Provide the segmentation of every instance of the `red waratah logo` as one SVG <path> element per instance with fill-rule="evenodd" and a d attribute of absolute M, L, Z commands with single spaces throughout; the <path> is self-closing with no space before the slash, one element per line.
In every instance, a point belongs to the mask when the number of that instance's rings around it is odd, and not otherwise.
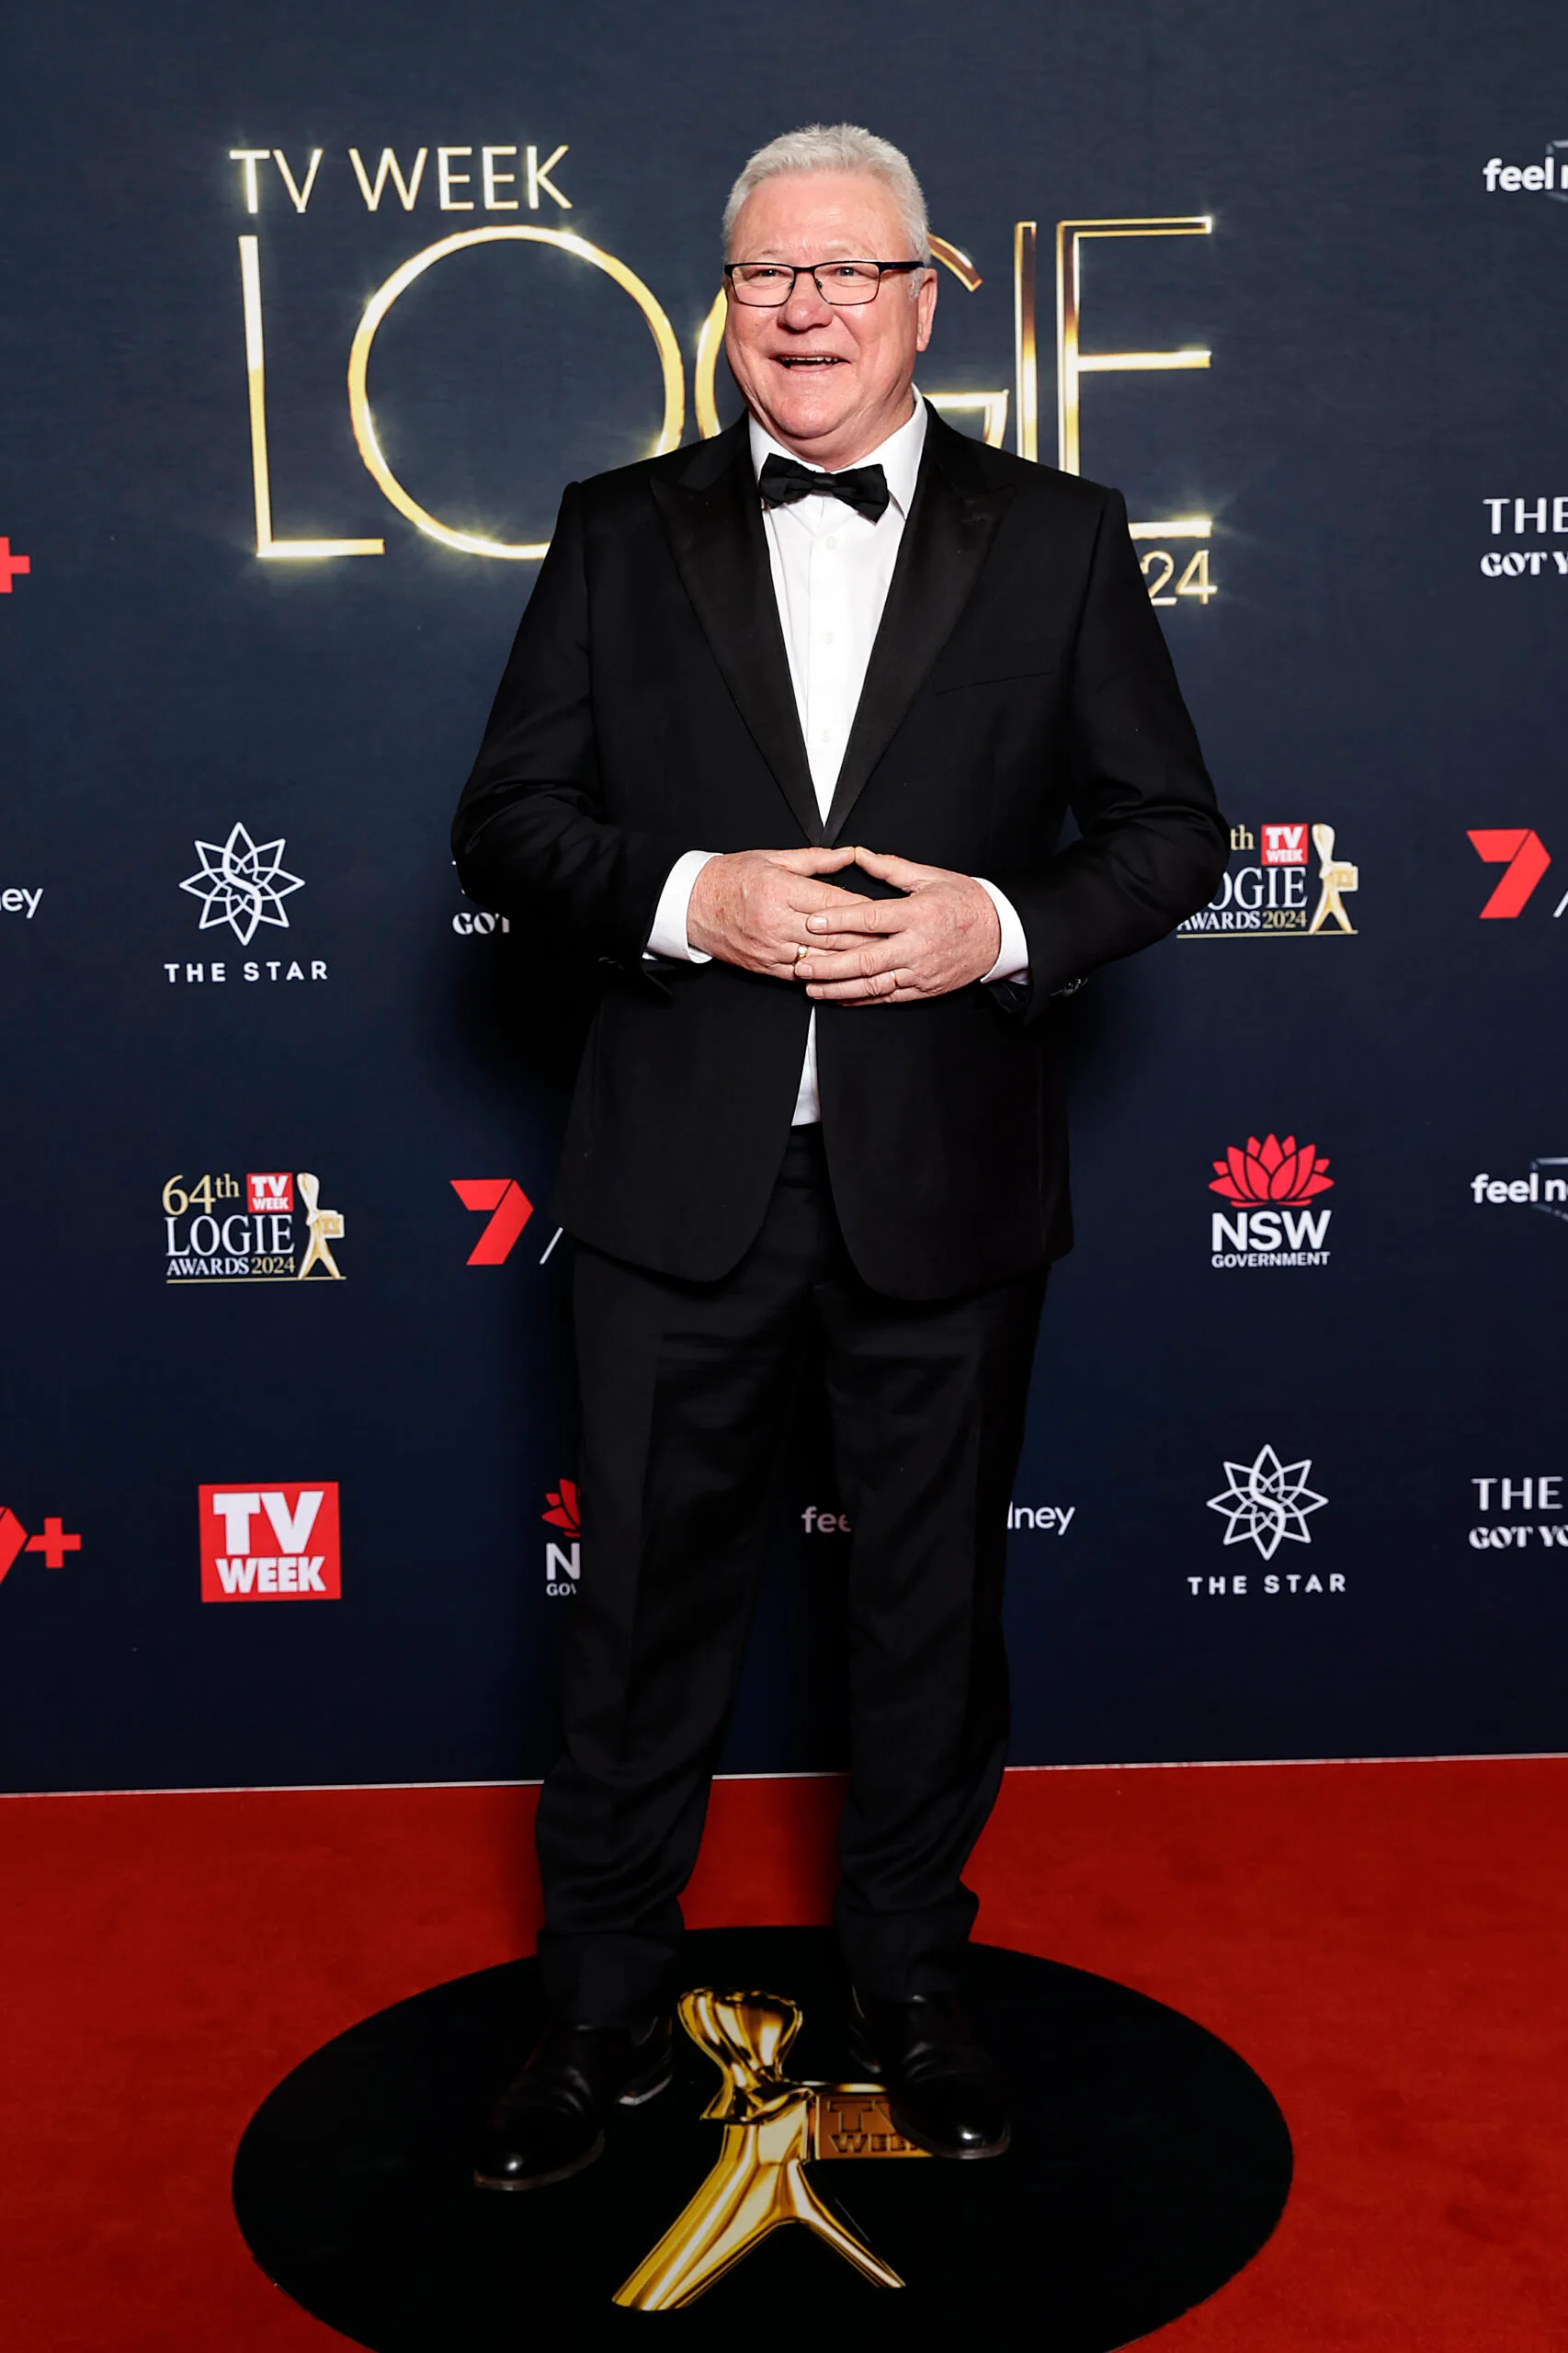
<path fill-rule="evenodd" d="M 1298 1146 L 1292 1135 L 1281 1142 L 1271 1132 L 1261 1145 L 1256 1137 L 1249 1137 L 1245 1148 L 1231 1146 L 1224 1160 L 1212 1162 L 1216 1174 L 1209 1188 L 1234 1203 L 1281 1205 L 1305 1202 L 1333 1186 L 1335 1180 L 1326 1174 L 1330 1160 L 1318 1156 L 1312 1144 Z"/>
<path fill-rule="evenodd" d="M 564 1529 L 573 1537 L 580 1536 L 581 1530 L 577 1483 L 562 1478 L 558 1491 L 547 1491 L 548 1507 L 540 1517 L 546 1523 Z"/>

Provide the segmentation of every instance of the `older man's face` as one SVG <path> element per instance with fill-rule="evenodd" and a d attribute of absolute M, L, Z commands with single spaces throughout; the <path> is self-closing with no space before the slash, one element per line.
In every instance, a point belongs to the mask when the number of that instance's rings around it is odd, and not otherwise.
<path fill-rule="evenodd" d="M 729 297 L 725 342 L 731 368 L 749 407 L 776 439 L 811 461 L 835 470 L 858 462 L 912 415 L 910 388 L 916 357 L 929 340 L 937 292 L 934 270 L 883 279 L 873 301 L 859 307 L 830 307 L 809 277 L 798 278 L 790 300 L 778 309 L 750 308 Z M 913 258 L 909 238 L 891 193 L 879 178 L 860 173 L 785 173 L 766 179 L 748 198 L 733 227 L 729 260 L 803 264 L 852 259 L 900 260 Z"/>

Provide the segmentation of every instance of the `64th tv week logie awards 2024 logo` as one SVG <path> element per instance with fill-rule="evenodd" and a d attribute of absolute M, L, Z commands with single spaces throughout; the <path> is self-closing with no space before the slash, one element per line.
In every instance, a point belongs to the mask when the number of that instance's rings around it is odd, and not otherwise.
<path fill-rule="evenodd" d="M 346 1222 L 342 1211 L 320 1206 L 321 1180 L 311 1171 L 283 1171 L 205 1173 L 192 1180 L 178 1173 L 166 1180 L 162 1194 L 166 1281 L 174 1285 L 202 1282 L 340 1280 L 344 1278 L 332 1246 L 345 1236 Z"/>
<path fill-rule="evenodd" d="M 1265 823 L 1256 829 L 1239 824 L 1231 828 L 1232 862 L 1212 901 L 1177 926 L 1177 938 L 1254 937 L 1344 937 L 1357 932 L 1345 901 L 1360 888 L 1360 869 L 1339 854 L 1334 824 L 1298 820 Z M 1310 870 L 1314 853 L 1317 871 Z"/>

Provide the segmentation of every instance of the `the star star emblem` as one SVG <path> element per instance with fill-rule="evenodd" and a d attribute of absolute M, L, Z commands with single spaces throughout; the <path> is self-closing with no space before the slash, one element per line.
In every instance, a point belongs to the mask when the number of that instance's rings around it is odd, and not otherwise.
<path fill-rule="evenodd" d="M 1225 1493 L 1208 1500 L 1208 1507 L 1227 1516 L 1226 1546 L 1252 1540 L 1264 1560 L 1270 1560 L 1282 1540 L 1312 1541 L 1305 1521 L 1308 1514 L 1323 1506 L 1328 1499 L 1305 1485 L 1312 1465 L 1309 1460 L 1283 1465 L 1272 1446 L 1266 1445 L 1250 1465 L 1227 1461 L 1224 1466 L 1228 1485 Z"/>
<path fill-rule="evenodd" d="M 237 824 L 222 845 L 198 840 L 195 846 L 201 862 L 199 872 L 183 881 L 179 887 L 204 902 L 199 927 L 204 930 L 227 921 L 241 946 L 247 946 L 261 923 L 289 928 L 282 898 L 303 886 L 303 880 L 286 871 L 280 864 L 285 839 L 256 845 L 243 824 Z"/>

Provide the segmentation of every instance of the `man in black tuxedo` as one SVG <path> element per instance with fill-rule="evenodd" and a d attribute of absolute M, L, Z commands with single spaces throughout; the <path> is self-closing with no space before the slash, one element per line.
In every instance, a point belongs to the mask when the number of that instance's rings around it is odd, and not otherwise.
<path fill-rule="evenodd" d="M 542 1789 L 537 1834 L 547 1909 L 540 1950 L 551 2024 L 486 2129 L 475 2177 L 492 2188 L 531 2188 L 592 2161 L 612 2106 L 652 2097 L 670 2074 L 669 1993 L 711 1772 L 740 1671 L 779 1444 L 805 1364 L 822 1366 L 852 1546 L 848 1599 L 852 1751 L 836 1908 L 859 2060 L 883 2076 L 898 2128 L 937 2155 L 991 2156 L 1007 2145 L 1006 2095 L 955 1996 L 974 1904 L 960 1873 L 1000 1788 L 1008 1724 L 1001 1604 L 1007 1509 L 1048 1266 L 1071 1242 L 1054 1000 L 1096 966 L 1155 941 L 1213 893 L 1229 844 L 1115 493 L 994 450 L 949 428 L 912 390 L 937 296 L 921 195 L 904 157 L 860 129 L 794 132 L 752 157 L 726 211 L 727 354 L 749 414 L 718 438 L 570 487 L 454 825 L 463 888 L 538 938 L 596 953 L 605 975 L 564 1140 L 555 1211 L 574 1240 L 585 1570 L 567 1641 L 563 1754 Z"/>

